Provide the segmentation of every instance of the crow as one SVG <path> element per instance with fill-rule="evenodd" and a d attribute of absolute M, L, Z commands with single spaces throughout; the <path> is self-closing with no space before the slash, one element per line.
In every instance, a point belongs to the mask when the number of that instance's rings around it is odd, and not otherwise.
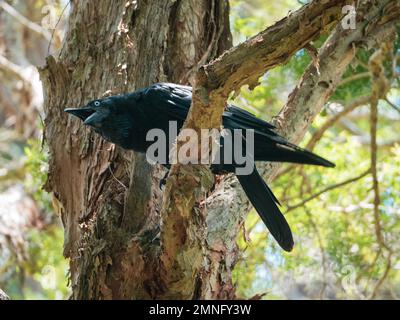
<path fill-rule="evenodd" d="M 64 111 L 81 119 L 85 125 L 89 126 L 105 139 L 123 148 L 144 153 L 153 142 L 145 140 L 148 131 L 156 128 L 168 133 L 170 121 L 176 121 L 179 132 L 188 114 L 192 99 L 192 87 L 169 83 L 158 83 L 146 88 L 130 93 L 108 97 L 91 101 L 85 106 L 81 108 L 69 108 Z M 334 167 L 333 163 L 318 156 L 289 142 L 274 131 L 275 127 L 271 124 L 238 107 L 228 104 L 222 116 L 222 125 L 226 130 L 243 129 L 254 129 L 254 161 L 286 162 Z M 252 172 L 247 175 L 236 175 L 245 193 L 253 205 L 273 237 L 285 251 L 291 251 L 294 245 L 292 233 L 288 224 L 278 206 L 279 202 L 262 178 L 254 165 Z M 235 164 L 223 163 L 219 165 L 211 165 L 212 173 L 219 174 L 234 172 Z"/>

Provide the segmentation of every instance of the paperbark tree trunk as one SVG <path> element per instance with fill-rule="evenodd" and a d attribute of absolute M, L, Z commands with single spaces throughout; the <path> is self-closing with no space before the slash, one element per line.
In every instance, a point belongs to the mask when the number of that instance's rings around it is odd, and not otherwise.
<path fill-rule="evenodd" d="M 227 1 L 189 0 L 120 1 L 105 0 L 101 1 L 72 1 L 69 22 L 69 28 L 59 58 L 48 57 L 46 65 L 40 71 L 44 87 L 45 103 L 45 135 L 50 149 L 50 168 L 46 189 L 54 195 L 54 203 L 60 213 L 65 229 L 64 255 L 69 258 L 73 299 L 129 299 L 174 297 L 179 298 L 200 298 L 195 289 L 197 276 L 193 274 L 185 282 L 173 288 L 164 285 L 163 274 L 159 269 L 159 213 L 162 197 L 158 185 L 163 169 L 150 166 L 143 155 L 125 151 L 104 141 L 62 111 L 67 107 L 77 107 L 93 99 L 104 95 L 128 92 L 162 81 L 187 84 L 199 66 L 218 56 L 231 46 Z"/>

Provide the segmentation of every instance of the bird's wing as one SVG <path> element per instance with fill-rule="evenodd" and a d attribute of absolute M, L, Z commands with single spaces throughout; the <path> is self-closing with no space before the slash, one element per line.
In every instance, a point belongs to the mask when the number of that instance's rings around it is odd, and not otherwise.
<path fill-rule="evenodd" d="M 239 108 L 233 105 L 228 105 L 223 115 L 223 123 L 229 126 L 230 123 L 235 123 L 237 127 L 251 128 L 255 130 L 259 130 L 261 132 L 271 133 L 274 134 L 274 132 L 270 129 L 275 129 L 275 126 L 263 120 L 258 118 L 251 113 L 245 110 Z"/>
<path fill-rule="evenodd" d="M 261 119 L 246 111 L 231 105 L 229 105 L 223 116 L 223 124 L 226 129 L 254 129 L 254 152 L 255 160 L 260 161 L 267 161 L 288 162 L 319 165 L 330 167 L 334 167 L 334 164 L 323 158 L 313 153 L 294 145 L 274 131 L 275 127 L 271 124 Z"/>
<path fill-rule="evenodd" d="M 192 100 L 192 87 L 168 83 L 158 83 L 140 91 L 140 93 L 147 105 L 150 104 L 153 109 L 159 112 L 167 114 L 174 119 L 183 121 L 186 119 Z M 270 135 L 275 137 L 277 134 L 271 130 L 275 128 L 272 124 L 256 117 L 252 114 L 244 110 L 229 104 L 223 114 L 223 126 L 229 129 L 239 128 L 246 129 L 254 129 L 257 133 L 262 134 Z"/>
<path fill-rule="evenodd" d="M 169 116 L 170 120 L 184 121 L 186 119 L 191 103 L 192 95 L 192 91 L 191 87 L 187 86 L 180 85 L 168 83 L 158 83 L 146 88 L 143 92 L 143 96 L 144 100 L 150 104 L 153 111 L 162 113 Z"/>
<path fill-rule="evenodd" d="M 333 168 L 334 164 L 314 154 L 291 143 L 274 131 L 275 127 L 271 124 L 242 109 L 232 105 L 228 105 L 222 116 L 222 123 L 224 128 L 231 129 L 253 129 L 255 141 L 255 160 L 260 161 L 268 161 L 289 162 L 320 165 Z M 192 87 L 168 83 L 158 83 L 147 88 L 142 91 L 146 107 L 152 110 L 146 109 L 144 113 L 147 115 L 149 123 L 156 123 L 158 127 L 163 122 L 162 128 L 168 128 L 168 120 L 178 120 L 180 127 L 186 119 L 192 100 Z"/>

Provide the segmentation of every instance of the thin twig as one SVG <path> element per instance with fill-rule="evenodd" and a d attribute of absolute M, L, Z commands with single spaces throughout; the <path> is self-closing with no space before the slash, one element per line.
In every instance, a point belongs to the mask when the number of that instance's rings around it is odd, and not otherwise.
<path fill-rule="evenodd" d="M 323 134 L 339 120 L 354 110 L 358 107 L 367 104 L 370 100 L 371 96 L 362 96 L 364 97 L 360 97 L 353 101 L 340 112 L 336 114 L 331 118 L 326 121 L 314 134 L 306 146 L 306 149 L 312 151 L 319 140 L 322 138 Z"/>
<path fill-rule="evenodd" d="M 394 103 L 389 100 L 387 96 L 383 99 L 390 105 L 388 106 L 390 106 L 395 110 L 400 113 L 400 107 L 396 106 Z"/>
<path fill-rule="evenodd" d="M 308 202 L 318 197 L 324 193 L 343 186 L 354 182 L 361 179 L 371 173 L 371 169 L 369 167 L 369 169 L 360 175 L 358 176 L 344 181 L 330 186 L 322 190 L 317 193 L 312 195 L 304 200 L 297 204 L 292 206 L 288 206 L 288 208 L 285 213 L 286 214 L 289 212 L 302 206 Z"/>
<path fill-rule="evenodd" d="M 371 295 L 369 298 L 371 300 L 375 299 L 377 295 L 379 292 L 379 290 L 384 282 L 388 276 L 391 269 L 391 264 L 392 252 L 390 252 L 388 256 L 385 271 L 382 276 L 378 281 L 375 286 Z"/>
<path fill-rule="evenodd" d="M 377 141 L 378 105 L 380 99 L 385 98 L 390 87 L 390 82 L 385 76 L 384 62 L 388 54 L 389 56 L 393 49 L 393 43 L 387 42 L 382 44 L 380 49 L 375 52 L 370 58 L 369 63 L 369 68 L 372 76 L 373 82 L 371 90 L 370 116 L 371 156 L 371 171 L 373 180 L 374 202 L 374 206 L 373 210 L 374 218 L 375 235 L 381 251 L 383 249 L 388 251 L 387 263 L 386 266 L 385 271 L 374 287 L 370 299 L 375 299 L 381 287 L 388 275 L 391 269 L 391 264 L 392 250 L 386 243 L 384 239 L 379 208 L 380 204 L 380 199 L 379 184 L 377 170 L 377 154 L 378 150 Z"/>
<path fill-rule="evenodd" d="M 369 69 L 368 65 L 361 60 L 360 59 L 359 57 L 356 57 L 356 60 L 359 66 L 363 67 L 364 69 L 369 70 Z"/>
<path fill-rule="evenodd" d="M 369 265 L 365 265 L 365 266 L 361 268 L 361 272 L 360 272 L 357 277 L 359 282 L 361 277 L 362 277 L 365 272 L 365 274 L 369 273 L 369 275 L 366 281 L 365 288 L 364 286 L 364 290 L 366 293 L 369 286 L 370 281 L 371 281 L 373 276 L 371 272 L 370 271 L 375 267 L 378 260 L 381 256 L 383 251 L 382 247 L 379 247 L 378 251 L 376 251 L 375 256 L 373 260 Z"/>
<path fill-rule="evenodd" d="M 338 86 L 343 86 L 348 84 L 353 81 L 362 79 L 367 78 L 368 78 L 372 75 L 368 72 L 361 72 L 363 73 L 358 73 L 343 79 L 339 84 Z"/>
<path fill-rule="evenodd" d="M 380 221 L 380 217 L 379 210 L 380 200 L 379 185 L 377 173 L 377 139 L 376 134 L 377 136 L 377 113 L 378 113 L 377 109 L 378 99 L 374 99 L 371 102 L 371 114 L 370 123 L 371 147 L 370 145 L 371 150 L 370 154 L 371 158 L 371 168 L 373 180 L 374 200 L 374 207 L 375 227 L 377 239 L 380 244 L 384 244 Z"/>
<path fill-rule="evenodd" d="M 108 166 L 108 168 L 113 178 L 126 190 L 128 190 L 128 187 L 123 184 L 114 174 L 110 166 Z"/>
<path fill-rule="evenodd" d="M 59 17 L 54 29 L 53 30 L 51 34 L 51 36 L 49 42 L 47 51 L 47 55 L 49 55 L 50 51 L 50 48 L 52 43 L 53 37 L 54 39 L 55 32 L 62 18 L 67 7 L 70 5 L 71 1 L 72 0 L 69 0 L 67 4 L 64 7 L 62 11 L 60 16 Z"/>
<path fill-rule="evenodd" d="M 371 143 L 370 150 L 371 162 L 371 171 L 373 180 L 374 202 L 374 220 L 375 232 L 378 244 L 382 247 L 390 251 L 384 240 L 379 209 L 380 201 L 380 196 L 377 169 L 377 154 L 378 150 L 377 141 L 378 104 L 380 98 L 385 97 L 389 89 L 389 81 L 386 79 L 383 64 L 387 52 L 389 52 L 391 47 L 390 43 L 383 43 L 380 49 L 375 52 L 371 57 L 369 61 L 369 65 L 373 80 L 370 108 L 370 129 Z"/>
<path fill-rule="evenodd" d="M 308 218 L 311 225 L 315 232 L 318 241 L 322 262 L 322 273 L 323 283 L 319 295 L 320 300 L 322 300 L 324 296 L 327 286 L 327 275 L 326 277 L 327 271 L 326 260 L 325 249 L 323 243 L 321 234 L 317 225 L 314 220 L 310 211 L 305 204 L 304 209 L 304 210 Z"/>
<path fill-rule="evenodd" d="M 276 174 L 274 178 L 276 180 L 282 176 L 288 173 L 294 169 L 295 169 L 299 166 L 296 164 L 291 164 L 285 167 L 280 167 L 280 168 Z"/>
<path fill-rule="evenodd" d="M 31 21 L 24 16 L 20 13 L 14 8 L 3 0 L 0 0 L 0 7 L 19 22 L 31 30 L 42 36 L 49 42 L 51 38 L 51 34 L 45 29 L 39 25 Z"/>

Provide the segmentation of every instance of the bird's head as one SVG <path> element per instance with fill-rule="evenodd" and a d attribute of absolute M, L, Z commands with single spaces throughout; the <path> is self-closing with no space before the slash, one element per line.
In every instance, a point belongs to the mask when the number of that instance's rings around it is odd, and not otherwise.
<path fill-rule="evenodd" d="M 91 101 L 86 105 L 80 108 L 66 108 L 64 111 L 82 120 L 84 125 L 91 127 L 95 132 L 99 134 L 108 141 L 112 142 L 125 148 L 128 142 L 132 124 L 131 120 L 121 97 L 116 96 L 99 99 Z"/>
<path fill-rule="evenodd" d="M 94 100 L 90 102 L 85 106 L 81 108 L 68 108 L 64 110 L 64 111 L 73 115 L 77 117 L 82 120 L 84 124 L 93 127 L 94 129 L 101 130 L 110 115 L 112 107 L 109 102 L 106 101 L 106 99 L 101 99 L 97 100 Z"/>

